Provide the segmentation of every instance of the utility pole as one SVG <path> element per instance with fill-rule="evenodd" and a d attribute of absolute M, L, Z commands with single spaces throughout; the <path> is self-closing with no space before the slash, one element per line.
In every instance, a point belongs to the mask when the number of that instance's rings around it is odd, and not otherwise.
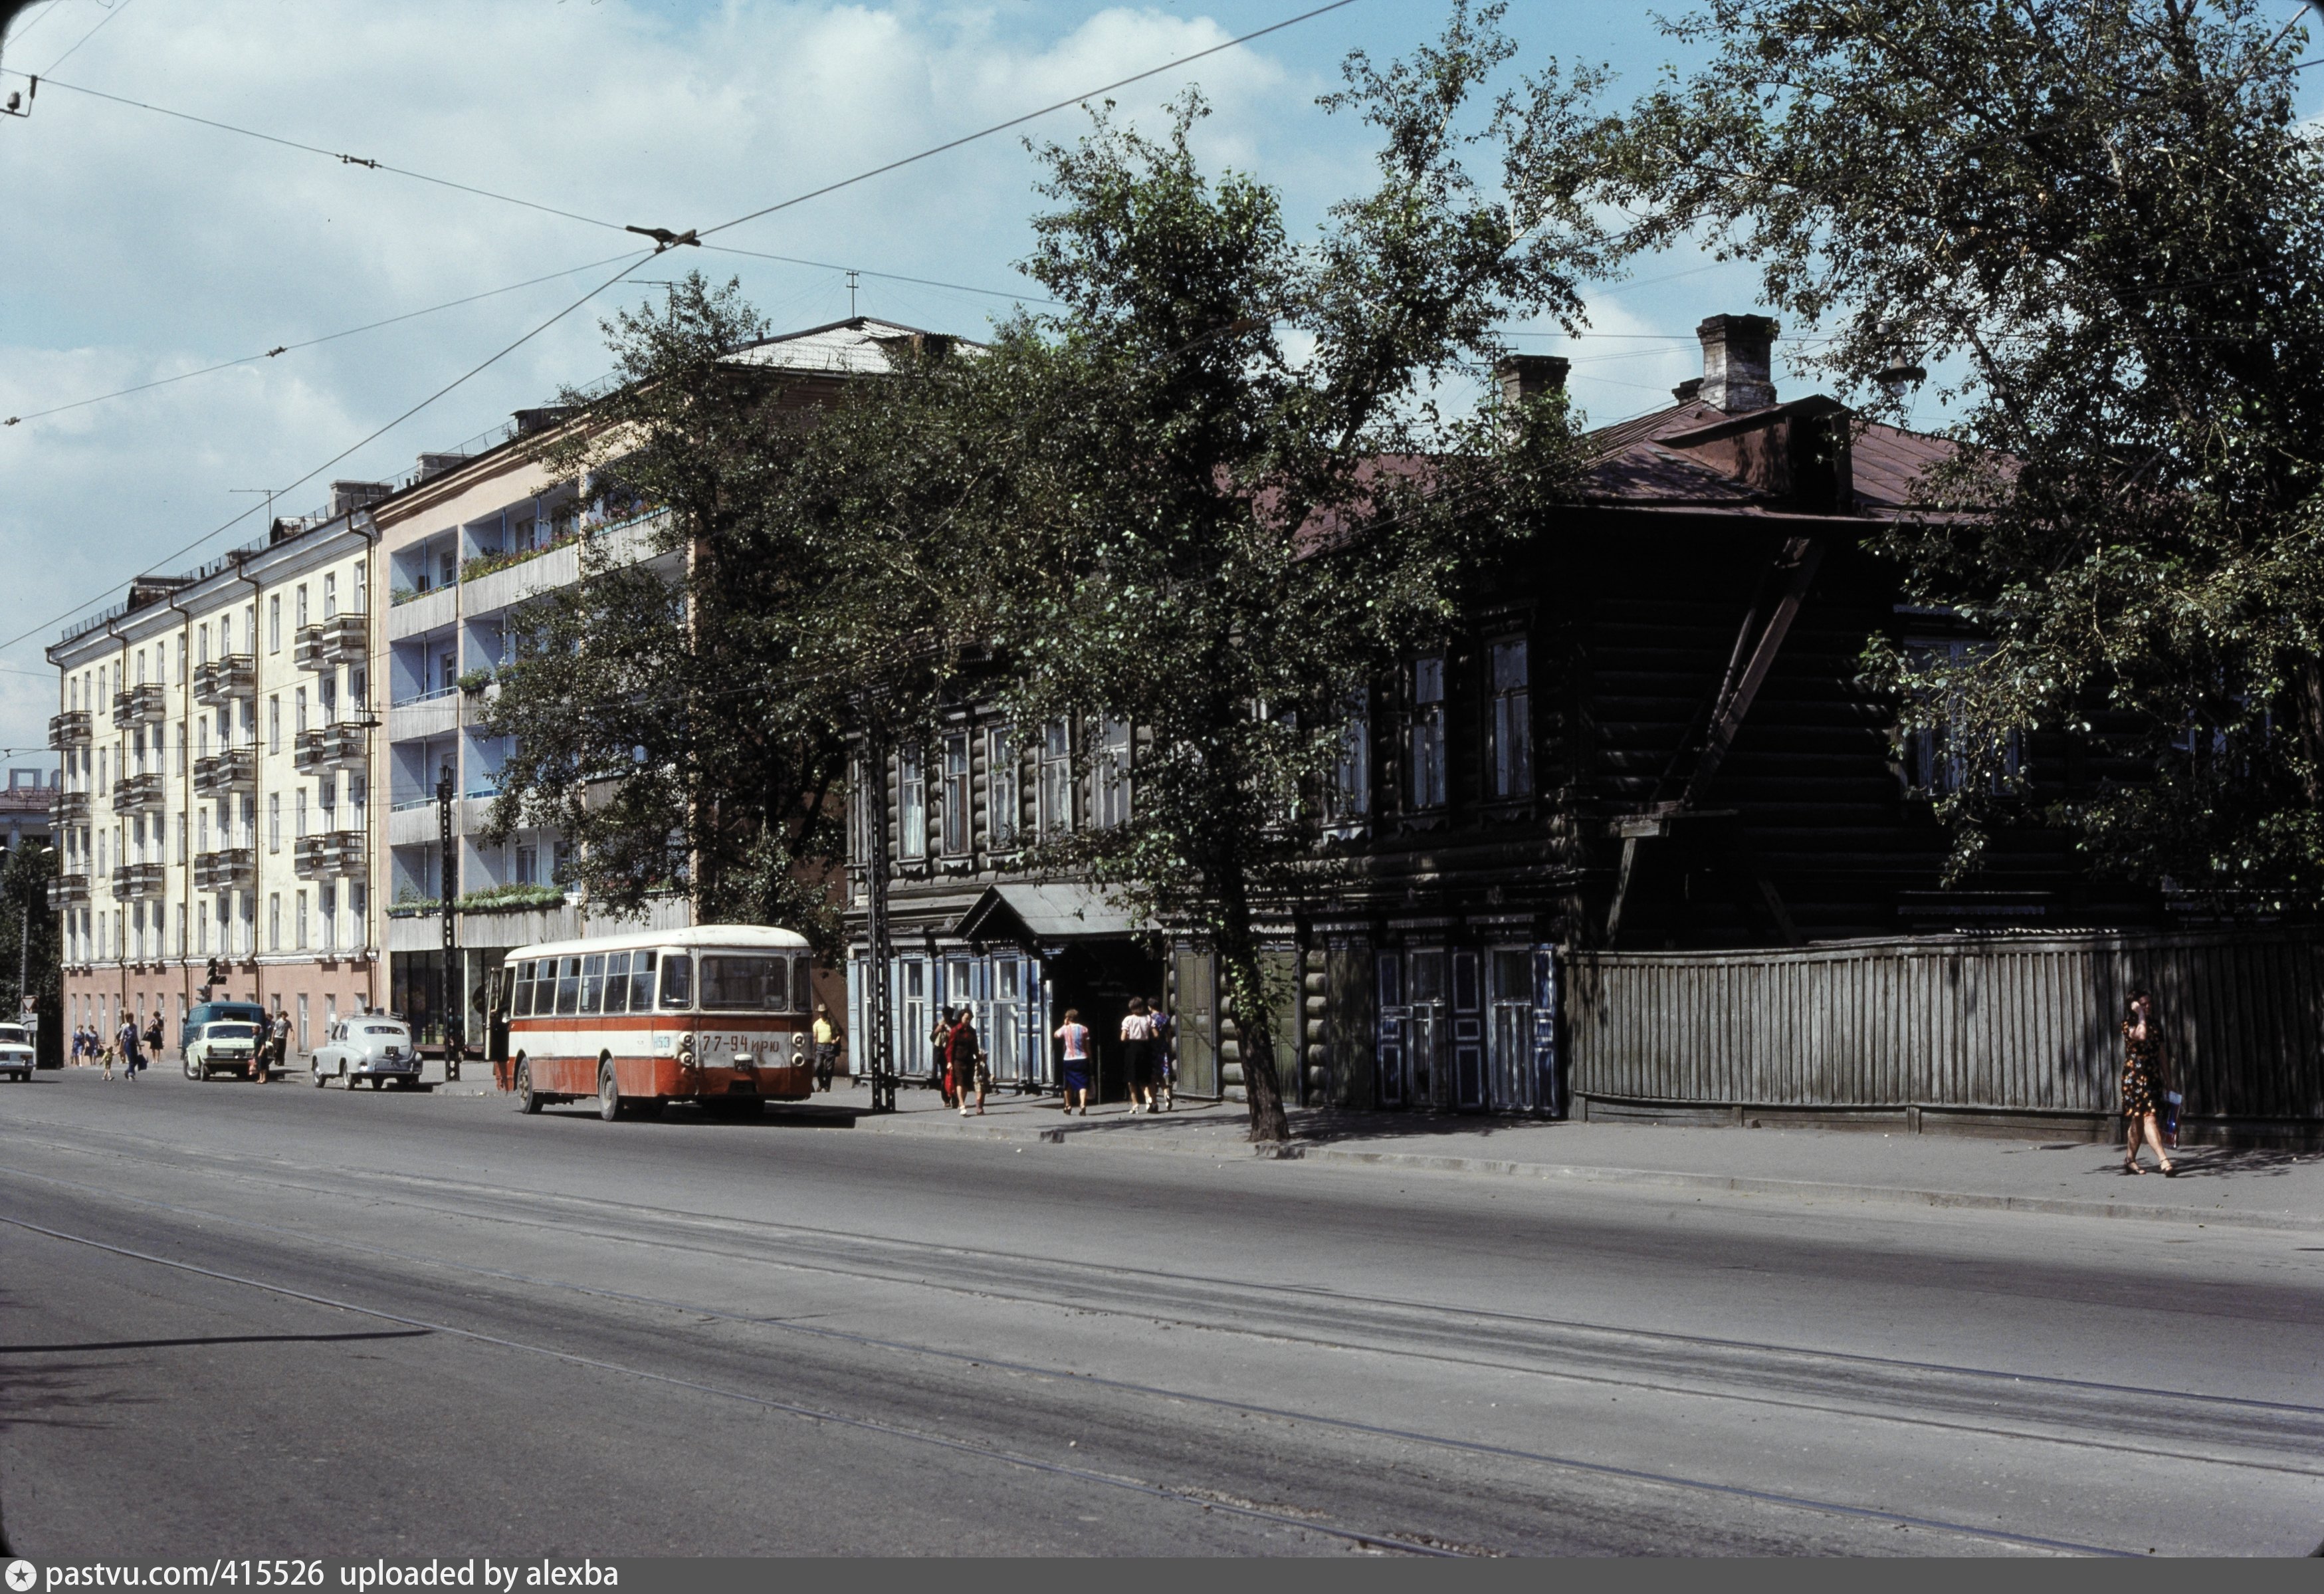
<path fill-rule="evenodd" d="M 455 904 L 457 898 L 458 862 L 453 817 L 456 785 L 454 764 L 447 760 L 443 765 L 437 791 L 439 816 L 440 867 L 439 898 L 443 959 L 441 997 L 444 1027 L 445 1076 L 447 1082 L 458 1081 L 463 1041 L 465 1002 L 456 968 L 459 957 Z"/>
<path fill-rule="evenodd" d="M 867 1043 L 871 1065 L 872 1111 L 876 1114 L 896 1111 L 890 950 L 888 909 L 889 878 L 885 750 L 875 716 L 868 716 L 863 768 L 873 787 L 864 805 L 870 833 L 870 858 L 867 885 L 867 934 L 870 968 L 865 988 Z"/>

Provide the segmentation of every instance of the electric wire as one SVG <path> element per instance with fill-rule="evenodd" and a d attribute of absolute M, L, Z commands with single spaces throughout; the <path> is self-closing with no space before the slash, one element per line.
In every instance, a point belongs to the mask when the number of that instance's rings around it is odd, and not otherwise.
<path fill-rule="evenodd" d="M 116 0 L 103 17 L 51 63 L 51 70 L 69 58 L 98 32 L 125 11 L 133 0 Z"/>
<path fill-rule="evenodd" d="M 380 427 L 277 490 L 285 493 L 305 484 L 484 372 L 628 276 L 659 251 L 641 251 L 622 270 Z M 262 505 L 254 505 L 154 561 L 157 566 L 176 561 L 261 510 Z M 86 599 L 0 643 L 0 653 L 30 640 L 88 607 L 95 599 Z"/>
<path fill-rule="evenodd" d="M 0 419 L 0 427 L 8 427 L 108 401 L 324 344 L 613 264 L 637 252 L 626 251 L 621 255 L 583 264 L 571 268 L 366 323 L 363 325 L 300 341 L 289 342 L 261 352 L 47 408 Z"/>

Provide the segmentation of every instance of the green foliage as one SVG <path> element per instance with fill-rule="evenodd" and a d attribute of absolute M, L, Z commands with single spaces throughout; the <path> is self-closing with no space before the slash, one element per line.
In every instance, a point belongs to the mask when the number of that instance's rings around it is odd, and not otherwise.
<path fill-rule="evenodd" d="M 13 990 L 21 957 L 40 1017 L 39 1054 L 45 1062 L 60 1055 L 62 1018 L 60 941 L 58 915 L 48 906 L 47 887 L 57 873 L 57 857 L 38 841 L 28 839 L 25 844 L 0 855 L 0 976 Z M 5 1010 L 6 1022 L 15 1022 L 21 1008 L 13 1000 Z"/>
<path fill-rule="evenodd" d="M 1886 645 L 1870 662 L 1899 694 L 1909 727 L 1945 719 L 1971 776 L 1948 808 L 1969 867 L 1984 831 L 2023 808 L 2003 757 L 2013 730 L 2066 726 L 2098 760 L 2159 776 L 2098 786 L 2053 810 L 2104 867 L 2246 903 L 2313 906 L 2324 899 L 2324 574 L 2317 487 L 2324 463 L 2324 304 L 2315 264 L 2324 255 L 2324 174 L 2315 133 L 2294 117 L 2292 69 L 2307 47 L 2299 15 L 2236 0 L 1719 0 L 1672 31 L 1710 56 L 1595 136 L 1612 172 L 1598 194 L 1646 213 L 1629 243 L 1643 250 L 1702 230 L 1728 254 L 1760 263 L 1768 297 L 1810 340 L 1794 356 L 1880 413 L 1879 373 L 1907 364 L 1942 370 L 1963 453 L 1925 483 L 1923 511 L 1883 538 L 1921 603 L 1953 607 L 1992 641 L 1972 658 L 1929 670 Z"/>

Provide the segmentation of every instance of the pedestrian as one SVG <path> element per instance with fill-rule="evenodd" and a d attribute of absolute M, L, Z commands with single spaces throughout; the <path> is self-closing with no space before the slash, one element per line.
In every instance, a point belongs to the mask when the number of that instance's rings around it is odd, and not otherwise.
<path fill-rule="evenodd" d="M 930 1037 L 935 1081 L 947 1107 L 955 1106 L 949 1060 L 949 1035 L 956 1018 L 956 1009 L 946 1005 L 941 1010 L 941 1015 Z"/>
<path fill-rule="evenodd" d="M 252 1077 L 254 1082 L 271 1082 L 273 1072 L 286 1067 L 290 1024 L 286 1013 L 278 1001 L 272 1025 L 254 1067 Z"/>
<path fill-rule="evenodd" d="M 947 1052 L 953 1092 L 962 1117 L 971 1116 L 968 1101 L 969 1092 L 973 1089 L 976 1098 L 974 1116 L 984 1116 L 985 1070 L 983 1054 L 971 1009 L 964 1006 L 958 1009 L 957 1019 L 948 1034 Z"/>
<path fill-rule="evenodd" d="M 1175 1015 L 1168 1012 L 1163 999 L 1157 998 L 1152 1014 L 1154 1035 L 1154 1093 L 1159 1098 L 1163 1111 L 1175 1110 L 1175 1067 L 1177 1035 Z"/>
<path fill-rule="evenodd" d="M 818 1091 L 828 1092 L 832 1085 L 844 1037 L 831 1020 L 827 1005 L 817 1004 L 812 1028 L 812 1034 L 816 1061 L 816 1087 Z"/>
<path fill-rule="evenodd" d="M 2121 1025 L 2126 1052 L 2122 1085 L 2122 1110 L 2126 1122 L 2125 1173 L 2143 1174 L 2136 1157 L 2143 1135 L 2165 1177 L 2176 1176 L 2176 1167 L 2163 1150 L 2158 1131 L 2156 1108 L 2168 1084 L 2168 1055 L 2159 1025 L 2154 1019 L 2152 994 L 2143 986 L 2130 993 L 2127 1017 Z"/>
<path fill-rule="evenodd" d="M 157 1010 L 147 1028 L 143 1038 L 146 1054 L 150 1057 L 160 1057 L 163 1052 L 165 1033 L 162 1018 Z"/>
<path fill-rule="evenodd" d="M 1070 1115 L 1077 1111 L 1086 1117 L 1091 1083 L 1090 1031 L 1079 1022 L 1078 1010 L 1068 1008 L 1064 1015 L 1062 1025 L 1054 1033 L 1062 1048 L 1061 1079 L 1065 1101 L 1064 1111 Z"/>
<path fill-rule="evenodd" d="M 77 1024 L 74 1027 L 69 1040 L 68 1056 L 69 1065 L 75 1067 L 81 1066 L 83 1061 L 84 1032 L 82 1026 Z"/>
<path fill-rule="evenodd" d="M 112 1080 L 115 1057 L 115 1049 L 109 1043 L 102 1047 L 99 1056 L 102 1067 L 102 1079 L 109 1083 Z"/>
<path fill-rule="evenodd" d="M 1131 1114 L 1156 1111 L 1153 1095 L 1153 1021 L 1144 997 L 1132 997 L 1120 1028 Z"/>
<path fill-rule="evenodd" d="M 117 1039 L 125 1079 L 134 1083 L 143 1065 L 140 1052 L 140 1034 L 134 1019 L 124 1017 Z"/>

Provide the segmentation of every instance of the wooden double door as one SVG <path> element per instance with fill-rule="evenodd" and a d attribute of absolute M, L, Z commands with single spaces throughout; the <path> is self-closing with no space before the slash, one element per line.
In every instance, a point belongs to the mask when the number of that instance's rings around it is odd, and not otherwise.
<path fill-rule="evenodd" d="M 1563 1107 L 1558 1079 L 1557 969 L 1554 946 L 1466 947 L 1416 945 L 1378 953 L 1375 963 L 1379 1003 L 1378 1099 L 1382 1107 L 1558 1113 Z"/>

